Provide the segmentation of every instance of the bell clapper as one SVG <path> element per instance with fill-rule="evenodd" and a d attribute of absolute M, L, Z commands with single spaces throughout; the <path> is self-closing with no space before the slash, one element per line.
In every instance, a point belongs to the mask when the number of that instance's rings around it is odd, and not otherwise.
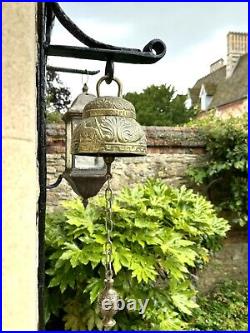
<path fill-rule="evenodd" d="M 106 233 L 107 237 L 105 245 L 105 253 L 106 257 L 105 264 L 105 273 L 104 288 L 99 297 L 99 304 L 100 312 L 102 316 L 102 320 L 105 330 L 108 330 L 114 326 L 117 322 L 112 317 L 118 312 L 116 307 L 119 297 L 118 293 L 113 287 L 114 280 L 113 279 L 112 256 L 112 233 L 113 229 L 112 212 L 112 205 L 113 195 L 110 182 L 112 177 L 111 170 L 111 165 L 114 160 L 114 156 L 105 156 L 104 158 L 107 168 L 106 178 L 107 180 L 107 187 L 105 191 L 106 207 L 106 212 L 105 225 Z"/>

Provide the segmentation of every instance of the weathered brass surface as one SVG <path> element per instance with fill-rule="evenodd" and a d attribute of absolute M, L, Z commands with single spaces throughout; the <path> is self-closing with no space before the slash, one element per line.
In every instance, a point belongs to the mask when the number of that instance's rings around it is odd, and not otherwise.
<path fill-rule="evenodd" d="M 99 92 L 100 84 L 104 81 L 106 77 L 102 77 L 97 84 L 97 98 L 87 104 L 84 109 L 81 123 L 75 128 L 72 140 L 71 153 L 77 155 L 112 155 L 119 156 L 142 155 L 146 155 L 146 138 L 143 130 L 136 120 L 136 115 L 134 107 L 130 102 L 121 97 L 121 83 L 116 79 L 113 80 L 117 82 L 119 88 L 118 97 L 105 96 L 101 98 Z"/>
<path fill-rule="evenodd" d="M 116 290 L 114 289 L 113 288 L 113 284 L 114 280 L 112 278 L 110 279 L 105 280 L 105 287 L 103 291 L 101 293 L 98 300 L 100 313 L 101 313 L 103 321 L 103 326 L 107 328 L 109 328 L 113 327 L 116 323 L 115 319 L 113 318 L 114 316 L 117 312 L 117 305 L 119 301 L 119 296 Z"/>

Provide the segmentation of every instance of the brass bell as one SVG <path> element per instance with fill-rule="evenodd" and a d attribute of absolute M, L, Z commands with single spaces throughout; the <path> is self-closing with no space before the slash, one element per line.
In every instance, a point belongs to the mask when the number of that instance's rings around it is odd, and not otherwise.
<path fill-rule="evenodd" d="M 118 97 L 104 96 L 100 98 L 100 84 L 108 77 L 104 75 L 97 83 L 96 89 L 97 91 L 97 98 L 85 105 L 82 115 L 82 120 L 78 126 L 74 130 L 71 149 L 71 153 L 75 155 L 86 155 L 105 156 L 109 155 L 118 156 L 135 156 L 146 155 L 147 146 L 146 143 L 146 138 L 142 127 L 137 123 L 135 109 L 133 105 L 128 101 L 122 98 L 122 87 L 121 82 L 115 78 L 112 79 L 118 84 Z"/>

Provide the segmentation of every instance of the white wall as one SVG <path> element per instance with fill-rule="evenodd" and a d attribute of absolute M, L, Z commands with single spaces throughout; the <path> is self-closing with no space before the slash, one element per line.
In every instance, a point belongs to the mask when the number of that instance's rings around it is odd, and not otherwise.
<path fill-rule="evenodd" d="M 3 238 L 3 287 L 2 312 L 3 320 L 2 327 L 3 331 L 37 330 L 38 314 L 37 278 L 38 254 L 38 245 L 36 220 L 38 193 L 38 180 L 36 160 L 37 141 L 36 120 L 36 3 L 3 3 L 3 120 L 3 224 L 2 228 Z"/>

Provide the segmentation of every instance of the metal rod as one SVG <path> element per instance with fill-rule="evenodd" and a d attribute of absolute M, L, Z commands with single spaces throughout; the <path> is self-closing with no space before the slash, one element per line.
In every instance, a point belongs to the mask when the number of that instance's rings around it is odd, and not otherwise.
<path fill-rule="evenodd" d="M 141 52 L 130 51 L 130 52 L 122 50 L 96 49 L 92 48 L 71 46 L 61 45 L 49 45 L 45 47 L 45 51 L 48 56 L 70 57 L 72 58 L 87 59 L 103 61 L 108 61 L 112 60 L 114 62 L 126 63 L 141 64 L 151 64 L 156 62 L 160 60 L 166 53 L 166 49 L 162 46 L 161 53 L 155 54 L 152 52 Z"/>
<path fill-rule="evenodd" d="M 136 51 L 140 51 L 141 50 L 137 49 L 124 48 L 103 43 L 96 40 L 90 37 L 86 34 L 70 19 L 57 2 L 49 2 L 48 5 L 57 18 L 60 23 L 77 39 L 86 46 L 94 48 L 113 49 L 119 50 L 122 49 L 132 50 Z"/>
<path fill-rule="evenodd" d="M 68 68 L 59 67 L 49 66 L 50 65 L 46 66 L 47 70 L 55 71 L 58 72 L 62 72 L 75 74 L 79 74 L 94 75 L 100 73 L 100 70 L 94 71 L 84 70 Z"/>
<path fill-rule="evenodd" d="M 45 302 L 44 298 L 45 280 L 45 225 L 46 203 L 46 133 L 45 110 L 46 109 L 45 102 L 45 72 L 46 58 L 43 47 L 45 40 L 46 12 L 45 4 L 41 2 L 42 3 L 38 3 L 38 13 L 37 17 L 38 31 L 38 58 L 36 82 L 37 88 L 37 126 L 38 140 L 37 155 L 39 175 L 39 190 L 40 190 L 38 202 L 38 215 L 37 219 L 38 227 L 38 261 L 38 316 L 39 314 L 38 323 L 38 330 L 41 331 L 45 329 Z"/>

